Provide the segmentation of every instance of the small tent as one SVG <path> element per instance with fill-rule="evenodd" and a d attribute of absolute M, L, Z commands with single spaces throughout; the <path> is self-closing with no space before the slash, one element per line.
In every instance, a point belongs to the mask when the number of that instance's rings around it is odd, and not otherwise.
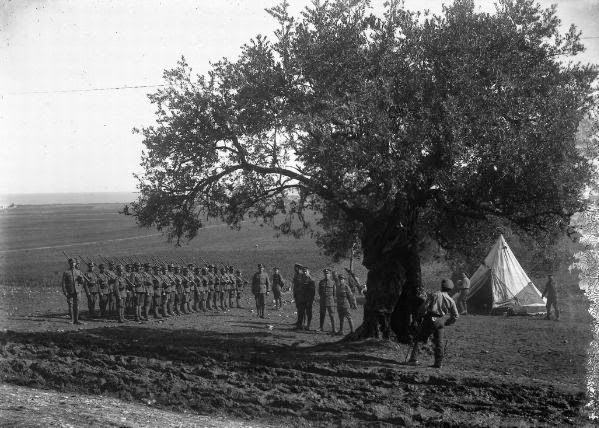
<path fill-rule="evenodd" d="M 502 235 L 501 235 L 481 265 L 470 279 L 471 286 L 467 299 L 468 311 L 472 313 L 488 313 L 512 310 L 525 311 L 529 313 L 545 313 L 545 303 L 539 291 L 532 282 L 519 263 Z"/>

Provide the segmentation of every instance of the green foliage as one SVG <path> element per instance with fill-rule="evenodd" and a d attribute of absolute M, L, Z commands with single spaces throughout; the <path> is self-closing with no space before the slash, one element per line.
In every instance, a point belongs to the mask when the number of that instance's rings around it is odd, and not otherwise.
<path fill-rule="evenodd" d="M 472 1 L 457 0 L 437 16 L 406 11 L 400 2 L 388 2 L 383 16 L 373 15 L 366 1 L 315 2 L 297 18 L 289 16 L 286 2 L 267 11 L 281 24 L 272 41 L 260 35 L 244 46 L 237 61 L 218 61 L 207 76 L 194 76 L 185 60 L 164 75 L 168 86 L 149 97 L 156 106 L 157 123 L 141 130 L 146 148 L 139 180 L 140 198 L 131 208 L 139 224 L 168 230 L 172 238 L 194 238 L 205 217 L 219 217 L 237 228 L 245 217 L 258 218 L 285 234 L 316 233 L 317 242 L 333 257 L 345 257 L 358 236 L 365 254 L 366 266 L 394 248 L 418 248 L 431 238 L 454 253 L 468 251 L 494 233 L 498 224 L 542 239 L 566 228 L 570 216 L 584 207 L 582 192 L 593 176 L 592 164 L 577 151 L 575 141 L 578 124 L 594 102 L 591 85 L 597 74 L 593 67 L 567 63 L 566 59 L 584 49 L 575 27 L 561 35 L 555 8 L 545 10 L 529 0 L 501 0 L 494 14 L 476 12 Z M 321 214 L 318 224 L 306 223 L 302 214 L 306 208 Z"/>

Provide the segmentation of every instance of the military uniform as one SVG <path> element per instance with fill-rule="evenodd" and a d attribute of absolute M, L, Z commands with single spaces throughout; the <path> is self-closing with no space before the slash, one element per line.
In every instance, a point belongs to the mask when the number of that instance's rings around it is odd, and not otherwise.
<path fill-rule="evenodd" d="M 126 300 L 128 296 L 128 286 L 127 279 L 122 270 L 122 266 L 118 265 L 114 278 L 114 286 L 113 291 L 114 299 L 116 304 L 118 320 L 119 323 L 125 323 L 125 314 Z"/>
<path fill-rule="evenodd" d="M 234 302 L 236 295 L 236 283 L 233 266 L 229 266 L 228 269 L 227 276 L 229 287 L 228 296 L 228 300 L 229 308 L 233 308 L 234 306 Z"/>
<path fill-rule="evenodd" d="M 109 292 L 108 297 L 108 310 L 107 308 L 109 314 L 115 314 L 118 310 L 116 299 L 115 290 L 116 285 L 115 282 L 116 273 L 114 270 L 114 263 L 110 262 L 109 265 L 109 269 L 106 271 L 102 271 L 108 276 L 108 288 Z M 104 265 L 100 265 L 101 267 Z"/>
<path fill-rule="evenodd" d="M 293 293 L 293 297 L 296 307 L 297 316 L 297 320 L 295 325 L 296 329 L 300 329 L 303 327 L 304 317 L 305 312 L 303 303 L 302 298 L 302 290 L 301 290 L 303 274 L 301 270 L 302 266 L 295 264 L 294 268 L 295 272 L 292 282 Z"/>
<path fill-rule="evenodd" d="M 213 265 L 208 265 L 207 279 L 208 283 L 207 298 L 207 309 L 216 310 L 215 299 L 215 279 L 213 271 Z"/>
<path fill-rule="evenodd" d="M 227 311 L 229 308 L 228 302 L 228 298 L 230 286 L 228 275 L 224 267 L 220 268 L 220 275 L 219 275 L 221 287 L 220 298 L 220 306 L 223 311 Z"/>
<path fill-rule="evenodd" d="M 89 318 L 95 318 L 96 316 L 95 310 L 96 304 L 98 300 L 99 291 L 99 284 L 98 286 L 99 279 L 97 274 L 94 270 L 95 263 L 91 262 L 87 264 L 89 271 L 84 274 L 85 284 L 85 290 L 87 295 L 88 307 L 88 313 Z"/>
<path fill-rule="evenodd" d="M 340 324 L 338 334 L 343 334 L 343 328 L 344 320 L 347 319 L 350 327 L 350 332 L 353 332 L 353 324 L 350 312 L 350 308 L 356 307 L 355 297 L 351 289 L 346 280 L 344 275 L 340 274 L 338 277 L 338 281 L 336 287 L 336 294 L 337 308 Z"/>
<path fill-rule="evenodd" d="M 170 317 L 172 313 L 169 313 L 169 304 L 171 289 L 171 282 L 167 272 L 167 266 L 161 266 L 161 272 L 159 276 L 161 283 L 161 308 L 163 317 Z"/>
<path fill-rule="evenodd" d="M 260 318 L 265 318 L 264 309 L 265 311 L 265 296 L 269 293 L 270 287 L 270 280 L 268 276 L 264 271 L 264 267 L 262 264 L 258 264 L 259 271 L 254 274 L 252 282 L 252 293 L 254 294 L 256 302 L 257 313 Z"/>
<path fill-rule="evenodd" d="M 74 259 L 69 259 L 70 269 L 63 272 L 61 283 L 62 292 L 66 296 L 69 311 L 69 315 L 73 324 L 82 324 L 79 320 L 79 307 L 78 309 L 79 297 L 83 291 L 84 281 L 83 273 L 75 267 L 76 265 Z"/>
<path fill-rule="evenodd" d="M 542 297 L 546 297 L 546 319 L 550 319 L 550 314 L 552 306 L 555 313 L 556 320 L 559 320 L 560 312 L 557 303 L 557 298 L 556 283 L 552 275 L 548 275 L 548 280 L 546 284 L 544 292 L 542 293 Z"/>
<path fill-rule="evenodd" d="M 426 299 L 419 309 L 419 317 L 420 323 L 416 335 L 410 358 L 410 363 L 414 364 L 418 364 L 417 358 L 419 342 L 425 343 L 432 334 L 433 340 L 435 361 L 433 366 L 438 368 L 441 367 L 444 356 L 442 346 L 443 332 L 443 328 L 452 324 L 459 318 L 457 307 L 454 301 L 448 293 L 454 288 L 453 282 L 447 278 L 442 281 L 442 290 L 428 295 Z M 444 318 L 449 314 L 449 319 Z"/>
<path fill-rule="evenodd" d="M 281 301 L 282 294 L 282 290 L 284 286 L 284 282 L 282 277 L 279 272 L 279 268 L 273 268 L 272 286 L 273 296 L 275 304 L 276 310 L 280 310 L 282 306 L 282 299 Z"/>
<path fill-rule="evenodd" d="M 184 313 L 182 309 L 183 303 L 184 303 L 184 299 L 183 295 L 184 291 L 182 282 L 182 278 L 179 267 L 175 265 L 173 276 L 175 284 L 175 292 L 174 307 L 174 311 L 176 315 L 181 315 Z"/>
<path fill-rule="evenodd" d="M 328 313 L 331 324 L 332 333 L 335 333 L 334 320 L 334 311 L 333 309 L 336 305 L 336 286 L 335 282 L 331 276 L 329 269 L 324 269 L 325 278 L 319 282 L 318 288 L 320 303 L 320 325 L 319 332 L 324 330 L 325 313 Z"/>
<path fill-rule="evenodd" d="M 241 308 L 241 298 L 243 291 L 244 287 L 247 283 L 247 281 L 243 278 L 240 270 L 237 270 L 236 273 L 235 280 L 236 296 L 236 300 L 237 308 Z"/>
<path fill-rule="evenodd" d="M 133 285 L 134 289 L 133 290 L 135 298 L 135 321 L 141 321 L 142 317 L 142 308 L 145 303 L 146 290 L 144 282 L 144 275 L 139 270 L 140 266 L 139 263 L 134 263 L 134 271 L 130 275 L 130 281 Z"/>
<path fill-rule="evenodd" d="M 304 267 L 304 274 L 302 277 L 302 283 L 300 287 L 301 292 L 301 296 L 302 306 L 304 312 L 303 319 L 305 323 L 304 329 L 309 330 L 312 318 L 313 304 L 315 296 L 316 290 L 316 286 L 315 282 L 311 277 L 308 269 Z"/>
<path fill-rule="evenodd" d="M 149 318 L 149 314 L 152 308 L 153 298 L 154 292 L 153 277 L 150 271 L 150 267 L 149 263 L 144 263 L 144 272 L 142 272 L 142 279 L 144 287 L 145 293 L 143 305 L 143 317 L 145 321 Z"/>
<path fill-rule="evenodd" d="M 115 280 L 113 276 L 109 276 L 108 272 L 104 271 L 104 264 L 99 265 L 100 270 L 97 275 L 98 277 L 99 301 L 100 317 L 106 317 L 108 312 L 108 305 L 111 293 L 113 293 L 114 284 Z"/>
<path fill-rule="evenodd" d="M 459 313 L 463 315 L 467 314 L 467 298 L 469 293 L 470 285 L 470 280 L 464 273 L 461 282 L 461 288 L 457 304 Z"/>

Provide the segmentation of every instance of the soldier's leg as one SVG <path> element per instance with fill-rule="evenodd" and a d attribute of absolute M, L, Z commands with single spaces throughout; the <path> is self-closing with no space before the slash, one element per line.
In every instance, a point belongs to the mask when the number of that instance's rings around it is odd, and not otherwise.
<path fill-rule="evenodd" d="M 334 324 L 335 326 L 333 307 L 331 306 L 327 306 L 327 310 L 331 324 L 331 332 L 334 333 L 335 333 L 335 329 Z"/>
<path fill-rule="evenodd" d="M 319 331 L 324 331 L 324 325 L 325 319 L 326 307 L 321 303 L 319 307 L 320 311 L 319 312 L 320 326 Z"/>
<path fill-rule="evenodd" d="M 434 355 L 434 367 L 441 367 L 444 357 L 442 344 L 443 336 L 443 328 L 441 324 L 436 324 L 433 333 Z"/>
<path fill-rule="evenodd" d="M 296 301 L 297 315 L 297 320 L 295 326 L 296 329 L 300 329 L 303 327 L 305 311 L 304 305 L 300 302 Z"/>
<path fill-rule="evenodd" d="M 350 328 L 350 332 L 353 333 L 354 331 L 353 321 L 350 313 L 347 310 L 346 317 Z"/>
<path fill-rule="evenodd" d="M 237 291 L 236 294 L 236 300 L 237 308 L 242 308 L 241 303 L 241 292 Z"/>
<path fill-rule="evenodd" d="M 108 310 L 109 314 L 113 314 L 116 312 L 116 308 L 115 299 L 114 295 L 110 294 L 108 296 Z"/>
<path fill-rule="evenodd" d="M 338 333 L 341 334 L 342 334 L 344 321 L 345 316 L 343 308 L 339 307 L 338 306 L 337 312 L 338 310 L 339 322 L 339 329 Z"/>
<path fill-rule="evenodd" d="M 79 297 L 76 295 L 74 295 L 73 298 L 73 311 L 72 309 L 73 317 L 73 321 L 75 324 L 79 323 L 79 314 L 78 301 Z"/>
<path fill-rule="evenodd" d="M 261 293 L 261 302 L 260 300 L 261 306 L 261 315 L 263 319 L 265 316 L 266 297 L 266 295 L 265 293 Z"/>
<path fill-rule="evenodd" d="M 87 297 L 88 309 L 88 317 L 89 319 L 94 318 L 94 307 L 92 301 L 92 299 L 93 293 L 91 293 L 86 296 Z"/>
<path fill-rule="evenodd" d="M 557 300 L 554 300 L 553 304 L 556 318 L 556 320 L 559 320 L 560 314 L 560 312 L 558 306 Z"/>
<path fill-rule="evenodd" d="M 169 297 L 167 305 L 168 309 L 168 312 L 170 316 L 174 316 L 175 314 L 175 307 L 174 309 L 175 300 L 176 296 L 174 292 L 171 291 L 169 294 Z"/>
<path fill-rule="evenodd" d="M 306 330 L 309 330 L 310 328 L 311 323 L 312 319 L 312 312 L 313 302 L 307 302 L 306 307 Z"/>
<path fill-rule="evenodd" d="M 153 296 L 150 295 L 146 293 L 144 294 L 143 311 L 143 316 L 146 321 L 149 317 L 149 314 L 151 307 Z"/>
<path fill-rule="evenodd" d="M 67 300 L 69 317 L 74 324 L 75 318 L 74 320 L 73 303 L 73 299 L 71 296 L 67 296 Z"/>
<path fill-rule="evenodd" d="M 99 296 L 100 300 L 99 304 L 100 316 L 102 317 L 106 317 L 106 311 L 108 299 L 108 296 L 104 294 L 102 294 Z"/>
<path fill-rule="evenodd" d="M 548 299 L 546 303 L 546 319 L 550 319 L 550 312 L 552 304 L 551 300 Z"/>

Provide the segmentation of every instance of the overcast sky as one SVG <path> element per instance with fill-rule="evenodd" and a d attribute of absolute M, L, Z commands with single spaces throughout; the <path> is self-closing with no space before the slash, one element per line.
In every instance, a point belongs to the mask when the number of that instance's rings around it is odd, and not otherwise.
<path fill-rule="evenodd" d="M 0 6 L 0 194 L 15 193 L 133 191 L 137 185 L 131 173 L 138 172 L 142 146 L 140 136 L 131 133 L 132 128 L 150 125 L 153 120 L 153 109 L 146 96 L 153 88 L 115 90 L 106 88 L 162 84 L 162 70 L 173 67 L 183 54 L 196 72 L 205 73 L 210 62 L 224 57 L 235 58 L 241 45 L 257 34 L 271 35 L 276 23 L 263 10 L 279 2 L 275 0 L 168 1 L 132 0 L 113 1 L 69 0 L 62 1 L 4 0 Z M 543 1 L 543 5 L 558 3 L 558 13 L 564 24 L 575 23 L 589 39 L 584 40 L 588 50 L 580 59 L 584 62 L 599 62 L 599 0 Z M 435 0 L 407 0 L 406 4 L 410 9 L 425 8 L 438 12 L 443 2 Z M 309 3 L 304 0 L 289 0 L 295 13 Z M 494 1 L 478 0 L 476 5 L 485 10 L 492 10 Z M 373 4 L 380 7 L 383 1 L 373 0 Z"/>

